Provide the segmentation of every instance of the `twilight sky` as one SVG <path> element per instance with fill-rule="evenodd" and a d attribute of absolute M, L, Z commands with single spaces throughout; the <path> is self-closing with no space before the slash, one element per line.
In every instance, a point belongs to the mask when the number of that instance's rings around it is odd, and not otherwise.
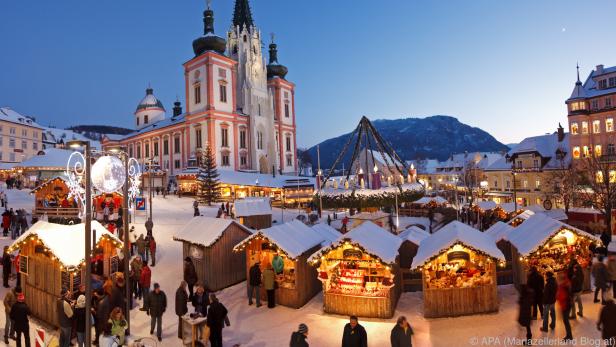
<path fill-rule="evenodd" d="M 614 42 L 616 1 L 502 1 L 312 0 L 251 0 L 253 19 L 266 38 L 274 31 L 279 45 L 279 61 L 289 67 L 288 79 L 296 84 L 296 104 L 299 146 L 307 146 L 351 130 L 363 114 L 375 118 L 421 117 L 438 114 L 456 115 L 462 122 L 484 129 L 504 143 L 517 142 L 525 137 L 553 131 L 559 122 L 566 124 L 565 100 L 573 89 L 576 62 L 580 62 L 582 79 L 598 64 L 616 65 L 616 46 Z M 0 1 L 0 106 L 9 106 L 24 114 L 35 116 L 40 123 L 62 127 L 79 124 L 132 125 L 134 110 L 149 82 L 169 112 L 177 94 L 184 104 L 183 63 L 193 57 L 191 41 L 202 33 L 202 13 L 206 2 L 201 0 L 61 1 Z M 213 0 L 216 32 L 224 37 L 231 21 L 233 0 Z"/>

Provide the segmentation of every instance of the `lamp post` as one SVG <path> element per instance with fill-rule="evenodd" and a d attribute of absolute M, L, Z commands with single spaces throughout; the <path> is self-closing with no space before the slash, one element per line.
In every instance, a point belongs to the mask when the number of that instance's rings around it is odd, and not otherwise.
<path fill-rule="evenodd" d="M 512 161 L 511 168 L 512 170 L 513 186 L 514 213 L 517 213 L 517 196 L 516 181 L 516 177 L 515 166 L 513 162 L 514 161 Z M 512 158 L 509 154 L 506 154 L 505 157 L 506 161 L 509 161 L 513 159 Z"/>
<path fill-rule="evenodd" d="M 67 142 L 68 147 L 76 149 L 80 148 L 84 148 L 85 173 L 85 243 L 85 291 L 86 300 L 85 305 L 85 311 L 88 316 L 91 311 L 92 283 L 91 285 L 91 258 L 92 244 L 91 240 L 92 236 L 91 224 L 92 218 L 91 183 L 91 149 L 89 141 L 80 141 L 76 140 Z M 86 319 L 85 334 L 85 345 L 90 347 L 92 342 L 91 333 L 92 323 L 90 319 Z"/>
<path fill-rule="evenodd" d="M 147 232 L 150 236 L 152 235 L 153 225 L 152 210 L 153 190 L 152 192 L 153 186 L 153 169 L 152 171 L 153 166 L 154 160 L 155 159 L 151 158 L 148 163 L 148 180 L 149 188 L 148 186 L 149 194 L 149 218 L 146 222 L 145 225 Z"/>

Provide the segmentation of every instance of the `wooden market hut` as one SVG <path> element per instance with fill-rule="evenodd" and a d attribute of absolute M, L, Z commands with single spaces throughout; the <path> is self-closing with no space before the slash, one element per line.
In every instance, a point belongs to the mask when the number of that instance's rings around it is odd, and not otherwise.
<path fill-rule="evenodd" d="M 513 283 L 512 256 L 511 244 L 508 240 L 508 236 L 512 233 L 515 228 L 509 224 L 499 221 L 492 225 L 491 227 L 484 231 L 484 233 L 493 237 L 497 246 L 505 256 L 506 262 L 505 267 L 497 267 L 497 283 L 500 285 Z"/>
<path fill-rule="evenodd" d="M 66 176 L 55 176 L 34 188 L 31 192 L 35 197 L 35 204 L 32 213 L 33 218 L 39 219 L 47 214 L 48 219 L 54 222 L 60 222 L 66 220 L 71 220 L 79 223 L 79 210 L 74 199 L 68 197 L 69 191 Z"/>
<path fill-rule="evenodd" d="M 247 198 L 235 200 L 234 205 L 234 216 L 239 219 L 240 223 L 252 229 L 262 229 L 272 227 L 272 209 L 270 199 L 266 197 L 261 198 Z"/>
<path fill-rule="evenodd" d="M 85 224 L 67 225 L 38 221 L 26 232 L 19 237 L 10 247 L 11 253 L 19 249 L 19 270 L 21 278 L 21 285 L 25 295 L 26 302 L 34 316 L 52 325 L 57 326 L 56 302 L 60 297 L 61 290 L 65 288 L 70 291 L 77 291 L 82 282 L 85 271 L 84 267 L 85 241 Z M 92 221 L 91 234 L 96 246 L 93 251 L 93 258 L 92 283 L 101 281 L 103 276 L 108 276 L 118 271 L 121 263 L 117 252 L 122 246 L 122 242 L 96 221 Z"/>
<path fill-rule="evenodd" d="M 293 221 L 257 231 L 246 239 L 235 246 L 233 251 L 246 253 L 246 274 L 248 274 L 250 267 L 259 261 L 262 270 L 271 265 L 274 257 L 278 256 L 282 257 L 284 264 L 283 271 L 275 277 L 279 288 L 275 292 L 277 304 L 294 308 L 300 308 L 322 289 L 317 276 L 316 269 L 308 264 L 307 260 L 310 255 L 329 242 L 318 232 L 298 220 Z M 265 300 L 266 294 L 262 289 L 261 294 L 263 300 Z"/>
<path fill-rule="evenodd" d="M 425 196 L 415 201 L 410 204 L 412 208 L 417 208 L 421 209 L 432 206 L 435 207 L 445 207 L 449 205 L 449 202 L 444 198 L 439 196 L 431 197 Z"/>
<path fill-rule="evenodd" d="M 322 283 L 323 289 L 323 304 L 324 312 L 345 315 L 353 315 L 372 318 L 392 318 L 401 292 L 401 277 L 398 251 L 403 241 L 397 236 L 371 222 L 367 221 L 356 228 L 342 236 L 335 242 L 328 246 L 322 248 L 308 259 L 314 265 L 319 264 L 319 279 Z"/>
<path fill-rule="evenodd" d="M 528 271 L 531 266 L 535 266 L 543 274 L 549 270 L 555 274 L 568 268 L 571 257 L 574 257 L 584 270 L 584 290 L 590 290 L 590 270 L 592 259 L 592 253 L 589 248 L 592 243 L 601 244 L 601 240 L 596 236 L 542 214 L 538 213 L 531 216 L 516 228 L 514 232 L 511 232 L 508 238 L 512 248 L 512 253 L 514 280 L 515 286 L 526 283 Z"/>
<path fill-rule="evenodd" d="M 428 318 L 447 317 L 492 312 L 498 311 L 496 267 L 498 263 L 505 263 L 505 258 L 492 237 L 458 221 L 453 221 L 421 242 L 419 249 L 412 263 L 412 269 L 421 270 L 422 274 L 424 306 L 424 316 Z"/>
<path fill-rule="evenodd" d="M 252 235 L 252 230 L 230 219 L 215 218 L 202 216 L 192 218 L 181 230 L 175 233 L 173 239 L 182 243 L 183 255 L 182 259 L 191 258 L 195 267 L 199 281 L 207 285 L 210 290 L 217 291 L 242 281 L 246 279 L 245 262 L 245 254 L 233 254 L 233 246 Z"/>

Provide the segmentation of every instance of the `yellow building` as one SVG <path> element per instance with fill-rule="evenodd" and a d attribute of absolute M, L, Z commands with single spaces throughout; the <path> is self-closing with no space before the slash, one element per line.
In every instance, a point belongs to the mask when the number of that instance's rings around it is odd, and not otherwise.
<path fill-rule="evenodd" d="M 39 125 L 31 118 L 22 115 L 8 107 L 2 107 L 0 110 L 0 163 L 19 163 L 32 157 L 43 149 L 42 138 L 43 128 Z"/>
<path fill-rule="evenodd" d="M 564 134 L 564 128 L 560 127 L 557 133 L 526 138 L 507 153 L 507 155 L 490 166 L 484 172 L 486 178 L 488 191 L 485 193 L 485 197 L 498 203 L 513 202 L 516 198 L 518 206 L 540 205 L 547 209 L 561 207 L 562 202 L 556 194 L 557 186 L 556 182 L 557 172 L 569 166 L 571 161 L 571 155 L 569 151 L 569 134 Z"/>

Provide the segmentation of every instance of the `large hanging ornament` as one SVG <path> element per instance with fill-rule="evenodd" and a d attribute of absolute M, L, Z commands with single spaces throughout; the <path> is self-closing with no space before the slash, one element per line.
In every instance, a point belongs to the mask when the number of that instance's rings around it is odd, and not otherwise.
<path fill-rule="evenodd" d="M 99 190 L 105 193 L 112 193 L 121 189 L 126 180 L 126 175 L 124 166 L 121 160 L 114 156 L 102 156 L 94 163 L 91 169 L 92 171 L 91 177 L 93 185 Z"/>

